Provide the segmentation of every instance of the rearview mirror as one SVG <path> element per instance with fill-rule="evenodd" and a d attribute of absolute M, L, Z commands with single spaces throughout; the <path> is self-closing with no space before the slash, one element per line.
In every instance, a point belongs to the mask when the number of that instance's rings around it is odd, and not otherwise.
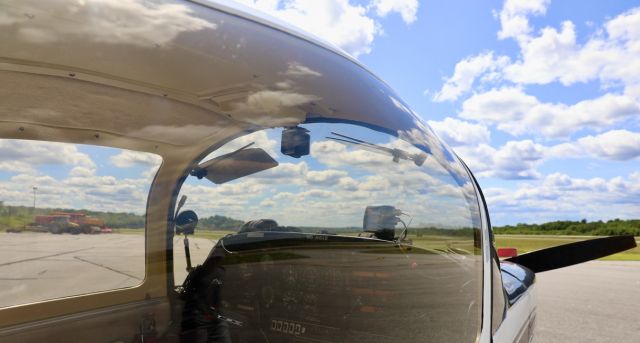
<path fill-rule="evenodd" d="M 204 177 L 216 184 L 221 184 L 262 171 L 278 166 L 278 162 L 273 159 L 267 152 L 260 148 L 243 148 L 228 154 L 222 155 L 202 163 L 197 166 L 190 174 L 200 178 Z"/>

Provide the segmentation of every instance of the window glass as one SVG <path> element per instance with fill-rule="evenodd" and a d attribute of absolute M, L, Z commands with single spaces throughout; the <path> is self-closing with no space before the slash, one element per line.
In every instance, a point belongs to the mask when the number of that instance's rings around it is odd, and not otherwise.
<path fill-rule="evenodd" d="M 38 141 L 0 139 L 0 248 L 0 279 L 2 283 L 0 290 L 0 308 L 63 297 L 135 286 L 141 283 L 145 276 L 145 254 L 144 233 L 146 202 L 149 188 L 162 159 L 158 155 L 105 147 Z"/>
<path fill-rule="evenodd" d="M 205 158 L 191 173 L 180 192 L 188 197 L 185 207 L 199 213 L 200 221 L 195 236 L 189 239 L 193 264 L 202 264 L 190 276 L 182 289 L 193 302 L 187 302 L 184 327 L 189 329 L 211 317 L 211 335 L 227 335 L 237 342 L 268 341 L 292 341 L 296 340 L 354 342 L 368 341 L 381 342 L 415 341 L 444 342 L 474 342 L 479 331 L 481 315 L 481 269 L 478 201 L 465 169 L 451 156 L 385 133 L 356 125 L 315 123 L 301 127 L 258 131 L 231 141 Z M 182 284 L 187 274 L 181 236 L 176 236 L 174 242 L 175 284 Z"/>

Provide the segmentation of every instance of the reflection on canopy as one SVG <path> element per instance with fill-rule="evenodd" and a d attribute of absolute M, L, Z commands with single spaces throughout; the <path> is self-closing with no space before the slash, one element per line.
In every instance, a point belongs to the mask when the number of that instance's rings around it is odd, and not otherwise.
<path fill-rule="evenodd" d="M 16 24 L 23 24 L 17 34 L 34 43 L 54 43 L 63 38 L 74 36 L 82 38 L 89 37 L 94 41 L 112 44 L 123 44 L 147 47 L 161 47 L 173 41 L 182 32 L 192 32 L 208 29 L 215 30 L 219 25 L 194 16 L 193 10 L 183 4 L 128 1 L 94 0 L 89 2 L 77 1 L 72 5 L 61 10 L 54 2 L 16 0 L 3 3 L 3 12 L 0 18 L 0 27 L 10 27 Z M 90 17 L 90 23 L 81 26 L 82 30 L 78 29 L 78 21 L 85 20 Z M 56 25 L 50 25 L 49 20 L 56 20 Z M 86 13 L 101 13 L 91 16 Z M 24 8 L 29 8 L 29 12 L 25 13 Z M 37 6 L 31 6 L 30 3 L 37 3 Z M 67 20 L 60 19 L 68 16 Z"/>
<path fill-rule="evenodd" d="M 341 228 L 357 227 L 361 225 L 364 208 L 368 205 L 392 205 L 412 215 L 410 226 L 416 228 L 432 227 L 449 229 L 478 227 L 477 216 L 479 212 L 475 198 L 475 190 L 463 166 L 456 162 L 449 162 L 445 147 L 437 144 L 420 167 L 411 159 L 399 159 L 395 162 L 391 155 L 373 153 L 356 145 L 344 144 L 335 140 L 326 138 L 325 132 L 350 132 L 350 136 L 363 138 L 379 147 L 393 151 L 401 151 L 408 156 L 425 155 L 424 151 L 402 139 L 366 129 L 342 124 L 309 124 L 304 127 L 311 131 L 311 142 L 310 155 L 297 160 L 276 152 L 280 130 L 276 129 L 255 132 L 234 140 L 208 156 L 206 160 L 255 141 L 255 147 L 261 147 L 279 162 L 279 166 L 220 186 L 202 185 L 189 180 L 181 191 L 192 198 L 204 215 L 218 214 L 244 220 L 269 217 L 287 225 L 306 227 Z M 431 136 L 414 134 L 413 140 L 423 139 L 419 145 L 428 143 L 423 140 Z M 210 199 L 221 199 L 220 203 Z"/>

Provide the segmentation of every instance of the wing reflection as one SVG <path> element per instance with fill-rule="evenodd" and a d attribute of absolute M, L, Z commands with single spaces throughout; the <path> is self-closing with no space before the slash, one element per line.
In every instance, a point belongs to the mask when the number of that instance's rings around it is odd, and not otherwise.
<path fill-rule="evenodd" d="M 344 144 L 345 143 L 353 145 L 373 152 L 391 155 L 394 162 L 398 163 L 400 159 L 403 159 L 413 161 L 418 166 L 422 166 L 427 158 L 427 155 L 423 153 L 411 154 L 403 150 L 396 148 L 389 148 L 344 135 L 334 132 L 330 133 L 339 137 L 325 137 L 327 138 Z"/>

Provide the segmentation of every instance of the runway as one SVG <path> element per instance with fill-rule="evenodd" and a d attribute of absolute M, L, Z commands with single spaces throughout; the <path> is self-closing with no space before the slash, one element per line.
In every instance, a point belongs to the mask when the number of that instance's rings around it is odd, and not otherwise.
<path fill-rule="evenodd" d="M 0 233 L 0 284 L 0 307 L 24 304 L 50 299 L 101 291 L 136 286 L 144 279 L 144 236 L 115 234 L 81 235 L 38 233 Z"/>
<path fill-rule="evenodd" d="M 542 273 L 537 276 L 537 292 L 538 310 L 535 342 L 561 342 L 565 343 L 608 342 L 640 342 L 640 321 L 638 317 L 640 306 L 640 262 L 612 261 L 593 261 L 578 265 Z"/>

